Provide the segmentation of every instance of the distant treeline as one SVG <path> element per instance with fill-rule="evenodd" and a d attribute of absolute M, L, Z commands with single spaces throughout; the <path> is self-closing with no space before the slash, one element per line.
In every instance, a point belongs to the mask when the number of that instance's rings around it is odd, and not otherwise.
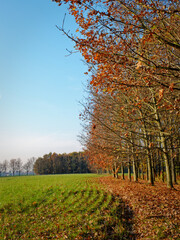
<path fill-rule="evenodd" d="M 46 154 L 42 157 L 39 157 L 36 161 L 34 165 L 34 172 L 37 174 L 56 174 L 75 173 L 88 173 L 92 172 L 86 158 L 83 153 L 84 152 L 75 152 L 67 154 L 62 154 L 52 153 Z"/>
<path fill-rule="evenodd" d="M 35 157 L 31 157 L 33 158 L 29 158 L 26 162 L 24 162 L 19 158 L 14 158 L 8 161 L 9 160 L 5 160 L 2 162 L 0 162 L 0 176 L 8 176 L 27 175 L 31 174 L 30 175 L 34 174 L 33 169 L 34 163 L 36 159 Z"/>

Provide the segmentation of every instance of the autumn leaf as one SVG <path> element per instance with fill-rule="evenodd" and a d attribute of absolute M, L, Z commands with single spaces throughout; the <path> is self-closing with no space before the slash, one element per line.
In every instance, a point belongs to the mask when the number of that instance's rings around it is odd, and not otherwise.
<path fill-rule="evenodd" d="M 159 92 L 159 96 L 158 103 L 162 100 L 164 92 L 164 89 L 160 89 Z"/>
<path fill-rule="evenodd" d="M 174 84 L 175 83 L 171 83 L 169 86 L 170 91 L 173 92 Z"/>

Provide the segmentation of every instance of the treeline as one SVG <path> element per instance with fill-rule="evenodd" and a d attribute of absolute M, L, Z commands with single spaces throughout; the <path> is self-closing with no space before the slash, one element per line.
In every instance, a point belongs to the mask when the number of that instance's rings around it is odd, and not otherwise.
<path fill-rule="evenodd" d="M 29 175 L 30 173 L 33 174 L 33 166 L 36 159 L 34 158 L 36 157 L 31 157 L 33 158 L 29 158 L 25 163 L 19 158 L 15 159 L 15 158 L 8 161 L 9 160 L 5 160 L 2 162 L 0 162 L 0 176 L 6 176 L 13 175 L 11 176 L 20 175 Z"/>
<path fill-rule="evenodd" d="M 153 185 L 157 177 L 161 176 L 162 180 L 167 182 L 167 187 L 172 188 L 177 182 L 177 177 L 180 173 L 180 116 L 179 112 L 180 92 L 180 57 L 180 15 L 179 0 L 132 0 L 112 1 L 106 0 L 90 1 L 68 0 L 64 1 L 54 0 L 60 4 L 64 3 L 69 4 L 69 13 L 73 15 L 79 27 L 75 33 L 71 34 L 63 28 L 58 28 L 75 42 L 75 48 L 81 52 L 88 66 L 89 82 L 87 88 L 90 96 L 82 103 L 84 110 L 81 115 L 84 127 L 80 139 L 92 164 L 100 168 L 113 169 L 115 176 L 121 168 L 127 167 L 129 171 L 129 177 L 131 181 L 131 165 L 134 173 L 134 180 L 137 181 L 140 176 L 147 179 Z"/>
<path fill-rule="evenodd" d="M 46 154 L 42 157 L 39 157 L 36 161 L 34 165 L 34 172 L 37 174 L 59 174 L 78 173 L 89 173 L 92 171 L 88 164 L 87 157 L 84 156 L 83 152 L 74 152 L 72 153 L 66 154 L 62 154 L 52 153 Z"/>

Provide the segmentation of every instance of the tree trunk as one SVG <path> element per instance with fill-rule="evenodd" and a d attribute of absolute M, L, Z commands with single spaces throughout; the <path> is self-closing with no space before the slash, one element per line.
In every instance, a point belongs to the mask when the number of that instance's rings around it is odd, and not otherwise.
<path fill-rule="evenodd" d="M 137 175 L 138 179 L 141 179 L 140 170 L 139 163 L 138 161 L 136 165 Z"/>
<path fill-rule="evenodd" d="M 136 165 L 134 158 L 134 155 L 133 158 L 133 169 L 134 181 L 137 182 L 138 180 L 137 172 Z"/>
<path fill-rule="evenodd" d="M 157 154 L 158 158 L 158 175 L 160 179 L 161 173 L 161 161 L 159 151 L 159 149 Z"/>
<path fill-rule="evenodd" d="M 164 183 L 164 163 L 162 158 L 161 163 L 161 170 L 162 180 Z"/>
<path fill-rule="evenodd" d="M 132 161 L 133 167 L 133 171 L 134 181 L 137 182 L 138 180 L 137 171 L 135 159 L 134 143 L 134 141 L 132 133 L 131 132 L 131 137 L 132 147 L 132 151 L 133 155 L 132 153 L 133 163 Z"/>
<path fill-rule="evenodd" d="M 144 140 L 146 148 L 147 160 L 147 179 L 149 183 L 153 186 L 154 185 L 154 181 L 153 176 L 152 169 L 151 154 L 149 146 L 149 142 L 148 139 L 149 141 L 147 129 L 144 119 L 142 123 L 142 125 L 144 134 L 145 140 Z M 141 111 L 140 112 L 142 119 L 143 117 L 143 115 Z"/>
<path fill-rule="evenodd" d="M 155 168 L 155 164 L 153 154 L 151 154 L 152 164 L 152 173 L 153 183 L 155 180 L 155 175 L 156 177 Z"/>
<path fill-rule="evenodd" d="M 129 161 L 128 166 L 128 178 L 130 182 L 131 180 L 131 163 Z"/>
<path fill-rule="evenodd" d="M 175 160 L 174 156 L 174 152 L 172 138 L 170 139 L 171 145 L 171 166 L 172 176 L 172 180 L 174 184 L 177 184 L 176 176 L 175 165 L 174 160 Z"/>
<path fill-rule="evenodd" d="M 124 166 L 122 162 L 121 167 L 122 179 L 124 180 L 125 179 L 124 174 Z"/>
<path fill-rule="evenodd" d="M 167 145 L 164 133 L 163 134 L 163 130 L 162 128 L 160 119 L 157 107 L 157 105 L 155 97 L 153 98 L 155 110 L 155 116 L 157 124 L 158 129 L 160 133 L 159 132 L 160 136 L 160 140 L 162 148 L 163 152 L 162 150 L 164 161 L 165 161 L 166 173 L 167 187 L 169 188 L 173 188 L 172 176 L 170 166 L 170 161 L 167 149 Z"/>
<path fill-rule="evenodd" d="M 144 179 L 144 168 L 142 163 L 141 172 L 143 181 Z"/>
<path fill-rule="evenodd" d="M 149 177 L 148 168 L 148 161 L 147 159 L 146 170 L 146 180 L 149 181 Z"/>
<path fill-rule="evenodd" d="M 150 153 L 149 147 L 147 150 L 147 157 L 148 155 L 147 160 L 147 167 L 148 171 L 147 169 L 148 177 L 148 181 L 153 187 L 154 183 L 154 180 L 152 170 L 152 165 Z"/>
<path fill-rule="evenodd" d="M 171 161 L 171 167 L 172 175 L 172 179 L 174 184 L 177 184 L 176 173 L 175 168 L 174 159 L 172 156 Z"/>
<path fill-rule="evenodd" d="M 161 131 L 160 136 L 163 149 L 163 155 L 165 163 L 166 171 L 166 176 L 167 184 L 168 188 L 173 188 L 172 176 L 170 167 L 170 163 L 168 154 L 167 149 L 165 138 L 162 132 Z"/>

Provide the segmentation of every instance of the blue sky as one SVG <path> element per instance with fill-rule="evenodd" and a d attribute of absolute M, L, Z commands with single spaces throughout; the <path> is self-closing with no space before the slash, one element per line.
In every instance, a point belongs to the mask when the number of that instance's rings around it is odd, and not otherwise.
<path fill-rule="evenodd" d="M 0 30 L 1 34 L 0 41 L 0 113 L 0 162 L 6 159 L 16 158 L 20 157 L 23 161 L 33 156 L 37 157 L 49 152 L 55 152 L 59 153 L 77 151 L 82 150 L 76 136 L 80 133 L 80 126 L 79 113 L 81 108 L 78 102 L 83 98 L 83 81 L 85 84 L 87 76 L 83 73 L 87 71 L 87 67 L 83 64 L 81 55 L 77 53 L 67 57 L 68 53 L 66 49 L 73 50 L 73 43 L 56 28 L 56 24 L 61 27 L 66 9 L 65 5 L 60 7 L 55 3 L 50 0 L 33 0 L 29 1 L 19 0 L 18 1 L 10 0 L 6 1 L 0 0 Z M 67 14 L 65 24 L 65 28 L 74 30 L 76 26 L 72 17 Z"/>

